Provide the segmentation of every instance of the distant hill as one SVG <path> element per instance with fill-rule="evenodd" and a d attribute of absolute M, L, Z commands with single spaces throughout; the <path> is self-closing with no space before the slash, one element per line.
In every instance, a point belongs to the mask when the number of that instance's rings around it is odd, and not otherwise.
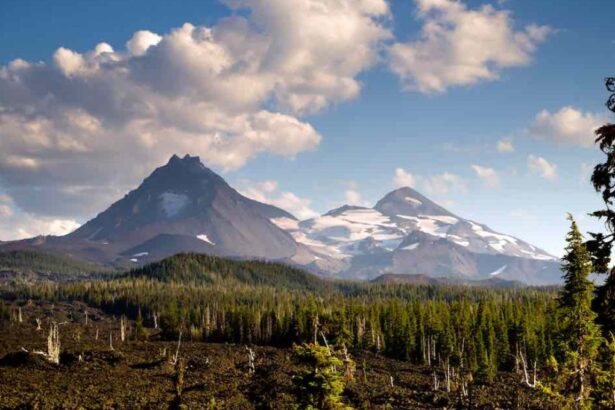
<path fill-rule="evenodd" d="M 481 280 L 459 280 L 447 278 L 434 278 L 426 275 L 418 274 L 383 274 L 370 281 L 371 283 L 378 284 L 403 284 L 426 285 L 451 285 L 458 284 L 474 286 L 478 286 L 498 288 L 505 288 L 524 287 L 526 285 L 519 281 L 507 280 L 499 278 L 492 278 Z"/>
<path fill-rule="evenodd" d="M 61 275 L 69 277 L 89 275 L 93 274 L 112 273 L 112 269 L 95 264 L 74 259 L 68 256 L 32 250 L 14 250 L 12 251 L 0 251 L 0 272 L 9 272 L 23 274 Z"/>
<path fill-rule="evenodd" d="M 263 285 L 291 289 L 303 289 L 317 291 L 331 286 L 331 284 L 305 271 L 282 264 L 262 261 L 245 261 L 235 260 L 202 254 L 190 253 L 181 253 L 130 271 L 126 276 L 135 277 L 146 277 L 156 279 L 165 282 L 190 282 L 211 284 L 218 283 L 225 284 L 240 283 L 250 285 Z"/>
<path fill-rule="evenodd" d="M 406 275 L 402 274 L 384 274 L 377 277 L 370 281 L 371 283 L 380 284 L 406 284 L 429 285 L 433 285 L 446 283 L 445 280 L 438 278 L 434 278 L 426 275 L 418 274 L 410 274 Z"/>

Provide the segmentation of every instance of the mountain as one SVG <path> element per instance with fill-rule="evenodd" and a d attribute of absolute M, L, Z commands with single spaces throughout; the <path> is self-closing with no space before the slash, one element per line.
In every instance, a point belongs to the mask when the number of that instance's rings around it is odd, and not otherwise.
<path fill-rule="evenodd" d="M 494 279 L 541 285 L 559 282 L 561 276 L 557 258 L 517 238 L 496 232 L 479 223 L 459 217 L 410 188 L 401 188 L 387 194 L 372 208 L 346 205 L 311 219 L 300 221 L 282 209 L 247 198 L 228 185 L 224 179 L 203 165 L 199 158 L 186 155 L 183 159 L 173 155 L 166 165 L 158 168 L 133 191 L 72 233 L 61 237 L 45 236 L 0 244 L 0 251 L 31 249 L 101 264 L 128 267 L 141 266 L 181 252 L 203 253 L 239 259 L 260 259 L 297 265 L 324 276 L 369 280 L 384 274 L 407 274 L 466 281 Z"/>
<path fill-rule="evenodd" d="M 140 264 L 161 259 L 179 252 L 197 252 L 242 258 L 254 258 L 274 260 L 287 260 L 298 254 L 300 247 L 291 235 L 271 222 L 271 218 L 286 218 L 293 221 L 294 216 L 283 210 L 245 197 L 229 186 L 224 179 L 203 165 L 199 158 L 186 155 L 182 159 L 174 155 L 167 164 L 157 169 L 134 190 L 75 231 L 63 237 L 41 237 L 4 245 L 8 248 L 31 247 L 64 253 L 90 261 L 123 265 Z"/>
<path fill-rule="evenodd" d="M 419 275 L 423 274 L 435 278 L 444 278 L 475 281 L 493 278 L 520 281 L 532 284 L 548 284 L 560 282 L 561 273 L 557 259 L 544 251 L 517 238 L 496 232 L 484 225 L 457 216 L 410 188 L 404 187 L 389 193 L 372 208 L 350 206 L 346 205 L 315 218 L 295 223 L 283 217 L 273 221 L 291 233 L 297 242 L 302 243 L 313 252 L 312 266 L 325 272 L 333 271 L 336 276 L 369 280 L 386 273 Z"/>

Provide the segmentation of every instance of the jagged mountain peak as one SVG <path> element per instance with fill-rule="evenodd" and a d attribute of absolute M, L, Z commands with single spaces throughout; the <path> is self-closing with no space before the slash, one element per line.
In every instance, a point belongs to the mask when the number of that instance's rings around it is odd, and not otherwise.
<path fill-rule="evenodd" d="M 375 205 L 375 209 L 388 216 L 396 216 L 400 215 L 405 216 L 432 215 L 449 216 L 454 217 L 455 215 L 429 199 L 410 187 L 401 187 L 387 194 Z"/>
<path fill-rule="evenodd" d="M 224 179 L 203 164 L 198 156 L 194 156 L 186 155 L 182 158 L 174 154 L 166 164 L 154 170 L 151 175 L 146 178 L 138 189 L 157 188 L 165 189 L 167 187 L 171 187 L 177 190 L 183 189 L 208 188 L 207 184 L 212 184 L 230 188 Z"/>
<path fill-rule="evenodd" d="M 166 164 L 156 169 L 135 189 L 77 230 L 65 237 L 70 240 L 78 240 L 107 249 L 113 248 L 117 254 L 127 258 L 142 261 L 137 255 L 149 260 L 181 251 L 205 252 L 220 255 L 277 259 L 293 256 L 297 245 L 290 235 L 271 222 L 272 218 L 281 217 L 294 218 L 290 213 L 273 206 L 255 201 L 242 195 L 226 183 L 224 179 L 203 164 L 198 156 L 186 155 L 182 158 L 174 154 Z"/>
<path fill-rule="evenodd" d="M 210 171 L 201 161 L 200 156 L 192 156 L 188 154 L 184 155 L 184 157 L 180 157 L 175 153 L 163 167 L 168 167 L 180 169 L 196 171 L 203 170 Z"/>

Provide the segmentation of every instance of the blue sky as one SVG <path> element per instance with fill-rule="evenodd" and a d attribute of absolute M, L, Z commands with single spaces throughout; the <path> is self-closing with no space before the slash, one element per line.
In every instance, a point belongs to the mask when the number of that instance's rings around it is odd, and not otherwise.
<path fill-rule="evenodd" d="M 307 216 L 350 202 L 369 205 L 405 181 L 454 212 L 560 255 L 567 226 L 565 212 L 572 212 L 586 230 L 600 227 L 583 215 L 601 206 L 588 181 L 588 169 L 602 158 L 590 142 L 592 127 L 612 118 L 603 105 L 607 97 L 602 78 L 615 74 L 615 6 L 601 1 L 547 1 L 453 2 L 448 0 L 396 1 L 324 2 L 336 15 L 338 2 L 353 23 L 366 25 L 370 33 L 346 44 L 343 35 L 332 44 L 350 63 L 321 51 L 321 45 L 293 37 L 295 28 L 320 22 L 308 7 L 284 7 L 279 0 L 244 2 L 233 8 L 216 1 L 158 1 L 52 2 L 7 0 L 0 3 L 0 64 L 12 76 L 0 90 L 13 90 L 0 97 L 0 114 L 9 112 L 0 129 L 0 236 L 0 241 L 38 233 L 58 233 L 85 221 L 137 183 L 171 152 L 196 154 L 240 190 Z M 164 40 L 126 58 L 126 43 L 138 30 L 147 30 L 163 37 L 186 22 L 219 30 L 228 15 L 248 23 L 248 38 L 260 38 L 252 45 L 243 40 L 244 54 L 271 43 L 269 36 L 288 35 L 289 40 L 263 51 L 257 73 L 250 72 L 249 80 L 264 84 L 265 95 L 247 103 L 233 93 L 243 91 L 237 76 L 224 91 L 203 82 L 220 80 L 216 77 L 200 77 L 203 69 L 224 58 L 207 48 L 196 62 L 182 54 L 163 54 Z M 213 128 L 194 119 L 198 133 L 167 122 L 133 122 L 134 105 L 121 113 L 92 110 L 92 101 L 82 101 L 59 87 L 74 87 L 116 101 L 124 83 L 117 71 L 102 73 L 101 54 L 87 56 L 101 41 L 108 44 L 132 75 L 156 79 L 151 84 L 132 79 L 135 90 L 147 89 L 140 101 L 151 100 L 157 114 L 169 109 L 169 117 L 193 119 L 190 109 L 224 105 L 223 121 L 247 121 L 238 128 L 213 127 L 232 143 L 211 142 Z M 122 137 L 109 146 L 99 141 L 113 138 L 94 128 L 90 139 L 64 124 L 77 113 Z M 35 81 L 25 73 L 32 68 L 9 68 L 15 58 L 45 66 Z M 423 31 L 428 21 L 446 28 L 441 37 L 428 38 Z M 421 61 L 395 60 L 395 52 L 421 52 Z M 33 139 L 49 131 L 56 146 L 31 144 Z M 43 130 L 29 136 L 16 131 L 33 129 L 32 121 L 43 121 Z M 253 116 L 266 110 L 268 129 L 260 128 Z M 145 148 L 134 141 L 138 132 L 152 136 Z M 73 54 L 54 55 L 60 46 L 86 57 L 75 60 Z M 312 75 L 326 73 L 328 81 L 316 87 Z M 298 55 L 311 57 L 297 70 L 293 62 Z M 202 94 L 228 92 L 230 97 L 191 95 L 203 88 Z M 258 127 L 258 142 L 242 140 Z M 462 26 L 475 17 L 488 24 L 479 31 L 479 23 Z M 53 93 L 52 104 L 42 105 L 40 98 Z M 275 114 L 283 115 L 284 125 L 268 120 Z M 227 26 L 227 33 L 240 33 L 242 25 Z M 346 30 L 344 24 L 326 20 L 337 30 Z M 458 44 L 471 44 L 468 50 L 453 52 Z M 507 32 L 493 28 L 505 20 Z M 87 88 L 99 79 L 104 88 Z M 509 143 L 504 153 L 496 147 L 503 142 Z M 467 74 L 469 70 L 486 70 L 486 74 Z M 437 87 L 427 80 L 436 72 Z M 185 68 L 192 63 L 199 69 L 196 73 Z M 355 57 L 367 48 L 369 57 Z M 72 83 L 60 84 L 58 74 Z"/>

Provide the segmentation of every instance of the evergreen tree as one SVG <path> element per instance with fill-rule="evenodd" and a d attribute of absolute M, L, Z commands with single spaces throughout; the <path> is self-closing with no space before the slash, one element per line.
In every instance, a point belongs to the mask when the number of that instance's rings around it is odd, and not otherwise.
<path fill-rule="evenodd" d="M 592 239 L 587 242 L 588 249 L 592 255 L 593 263 L 595 272 L 609 275 L 602 286 L 598 287 L 594 304 L 598 317 L 598 321 L 601 325 L 605 335 L 615 331 L 615 268 L 610 267 L 612 247 L 615 241 L 615 211 L 613 207 L 615 199 L 615 124 L 607 124 L 596 130 L 597 137 L 596 142 L 601 150 L 606 156 L 605 161 L 595 166 L 591 179 L 592 184 L 596 191 L 601 193 L 606 208 L 593 212 L 591 215 L 604 221 L 607 233 L 589 233 Z M 607 105 L 610 110 L 615 112 L 615 78 L 607 78 L 606 83 L 607 90 L 613 93 L 609 99 Z"/>
<path fill-rule="evenodd" d="M 342 400 L 342 393 L 344 389 L 344 383 L 341 371 L 344 367 L 344 362 L 336 356 L 330 347 L 316 344 L 294 345 L 294 352 L 301 362 L 308 364 L 310 369 L 300 374 L 295 380 L 298 392 L 298 400 L 301 404 L 303 408 L 310 410 L 320 409 L 327 410 L 352 410 L 352 408 L 344 404 Z"/>
<path fill-rule="evenodd" d="M 584 243 L 583 238 L 574 219 L 569 215 L 571 223 L 571 228 L 567 236 L 566 254 L 563 259 L 562 267 L 564 284 L 559 296 L 558 316 L 561 326 L 560 352 L 562 359 L 562 364 L 560 376 L 560 388 L 563 394 L 573 399 L 576 408 L 590 408 L 591 376 L 595 369 L 594 360 L 597 354 L 600 341 L 599 328 L 594 322 L 596 315 L 591 309 L 591 305 L 594 287 L 588 277 L 592 270 L 591 258 Z"/>
<path fill-rule="evenodd" d="M 609 336 L 604 342 L 601 348 L 599 359 L 602 364 L 602 367 L 597 378 L 598 382 L 595 394 L 595 401 L 599 408 L 615 408 L 615 336 L 611 333 Z"/>
<path fill-rule="evenodd" d="M 135 340 L 139 340 L 143 339 L 145 335 L 145 331 L 143 323 L 143 317 L 142 319 L 141 309 L 139 309 L 135 321 Z"/>

